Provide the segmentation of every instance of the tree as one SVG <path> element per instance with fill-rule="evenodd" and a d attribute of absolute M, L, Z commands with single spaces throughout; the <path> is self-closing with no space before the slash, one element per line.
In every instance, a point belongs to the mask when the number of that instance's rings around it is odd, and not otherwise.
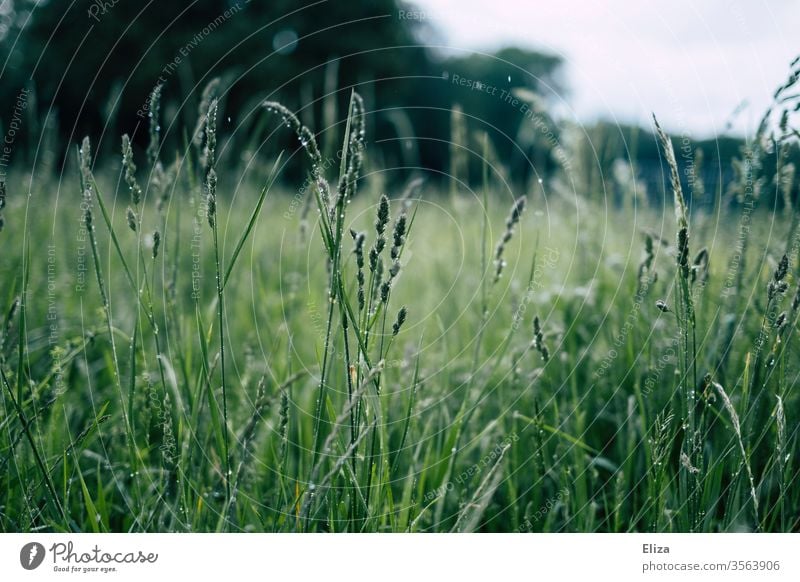
<path fill-rule="evenodd" d="M 6 0 L 5 35 L 0 34 L 0 55 L 7 64 L 2 72 L 4 102 L 9 102 L 20 85 L 31 84 L 37 89 L 40 114 L 54 108 L 61 112 L 61 138 L 68 144 L 88 132 L 117 147 L 118 134 L 143 124 L 143 108 L 154 85 L 163 83 L 167 111 L 183 108 L 184 121 L 193 123 L 197 99 L 205 83 L 214 76 L 225 77 L 227 111 L 234 123 L 243 106 L 255 98 L 278 98 L 295 108 L 306 95 L 321 96 L 326 62 L 341 56 L 337 84 L 344 88 L 358 82 L 400 78 L 428 66 L 427 51 L 415 40 L 420 21 L 397 18 L 404 5 L 396 0 L 374 0 L 370 2 L 318 2 L 287 0 L 198 0 L 188 3 L 166 2 L 135 3 L 112 0 L 44 1 Z M 375 101 L 403 99 L 392 82 L 375 82 Z M 180 130 L 166 138 L 181 143 Z M 346 103 L 349 91 L 341 90 L 340 101 Z"/>

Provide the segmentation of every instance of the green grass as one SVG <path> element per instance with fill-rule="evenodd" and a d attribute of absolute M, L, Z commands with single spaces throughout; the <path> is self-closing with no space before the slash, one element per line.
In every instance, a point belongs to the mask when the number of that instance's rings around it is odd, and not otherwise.
<path fill-rule="evenodd" d="M 284 158 L 243 170 L 210 156 L 206 141 L 188 151 L 179 166 L 161 167 L 156 149 L 149 148 L 148 174 L 105 165 L 94 174 L 87 153 L 79 175 L 62 182 L 56 203 L 53 183 L 36 184 L 30 198 L 8 197 L 1 258 L 0 528 L 6 531 L 793 531 L 800 529 L 800 488 L 796 487 L 798 438 L 797 220 L 757 209 L 742 236 L 743 207 L 718 204 L 715 213 L 672 216 L 670 195 L 662 207 L 633 204 L 630 191 L 624 209 L 612 209 L 547 183 L 512 196 L 486 163 L 480 191 L 390 193 L 385 203 L 361 171 L 363 151 L 362 103 L 353 97 L 338 176 L 327 175 L 299 122 L 273 106 L 307 146 L 312 183 L 309 212 L 277 184 Z M 360 263 L 351 230 L 365 235 Z M 130 189 L 138 176 L 144 200 L 131 200 Z M 525 211 L 512 211 L 518 194 L 525 194 Z"/>

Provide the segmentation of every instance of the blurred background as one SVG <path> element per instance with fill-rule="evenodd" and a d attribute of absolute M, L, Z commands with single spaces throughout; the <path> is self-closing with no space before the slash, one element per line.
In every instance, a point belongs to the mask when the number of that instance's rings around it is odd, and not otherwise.
<path fill-rule="evenodd" d="M 298 145 L 288 132 L 277 132 L 259 105 L 266 99 L 282 101 L 317 133 L 326 156 L 334 155 L 343 134 L 342 115 L 353 87 L 367 99 L 369 158 L 388 184 L 422 172 L 433 183 L 455 182 L 466 187 L 479 178 L 485 134 L 488 152 L 516 188 L 525 188 L 567 166 L 576 191 L 617 201 L 604 187 L 606 176 L 637 178 L 642 196 L 660 195 L 664 174 L 652 130 L 651 112 L 656 112 L 667 130 L 674 135 L 681 165 L 702 150 L 702 193 L 693 192 L 695 205 L 722 197 L 734 174 L 730 161 L 756 133 L 766 110 L 771 107 L 775 131 L 794 131 L 790 115 L 781 127 L 781 106 L 772 96 L 790 73 L 790 63 L 800 48 L 792 42 L 800 21 L 795 1 L 760 2 L 710 1 L 699 7 L 685 0 L 667 6 L 617 1 L 595 6 L 580 2 L 479 2 L 475 0 L 421 0 L 414 4 L 391 0 L 349 2 L 268 0 L 196 0 L 136 3 L 123 0 L 2 0 L 0 11 L 0 118 L 4 135 L 13 129 L 15 143 L 7 161 L 43 172 L 61 172 L 72 148 L 85 133 L 91 135 L 101 154 L 118 153 L 120 134 L 130 133 L 138 147 L 146 147 L 150 91 L 163 84 L 161 111 L 163 152 L 179 151 L 190 140 L 204 86 L 217 77 L 228 160 L 248 162 Z"/>

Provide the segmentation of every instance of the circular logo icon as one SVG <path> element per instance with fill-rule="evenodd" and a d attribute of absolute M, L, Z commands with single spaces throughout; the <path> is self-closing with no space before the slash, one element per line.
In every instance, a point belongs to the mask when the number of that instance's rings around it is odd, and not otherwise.
<path fill-rule="evenodd" d="M 27 570 L 33 570 L 40 566 L 45 557 L 45 549 L 43 545 L 37 542 L 30 542 L 23 546 L 20 552 L 20 562 L 23 568 Z"/>

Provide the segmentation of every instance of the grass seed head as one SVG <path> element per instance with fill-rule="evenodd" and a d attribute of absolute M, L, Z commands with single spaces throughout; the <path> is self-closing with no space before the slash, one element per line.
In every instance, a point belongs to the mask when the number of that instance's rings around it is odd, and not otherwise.
<path fill-rule="evenodd" d="M 385 194 L 381 196 L 377 212 L 376 220 L 375 224 L 376 232 L 381 237 L 385 232 L 386 226 L 388 223 L 390 215 L 389 200 Z"/>
<path fill-rule="evenodd" d="M 127 223 L 131 231 L 136 232 L 137 230 L 137 221 L 136 216 L 132 208 L 129 206 L 126 213 Z"/>
<path fill-rule="evenodd" d="M 653 269 L 653 264 L 655 256 L 654 251 L 654 242 L 651 234 L 645 232 L 645 257 L 639 265 L 637 275 L 637 295 L 643 294 L 649 287 L 657 281 L 657 273 Z"/>
<path fill-rule="evenodd" d="M 198 108 L 198 119 L 193 134 L 193 144 L 198 148 L 202 147 L 207 115 L 212 99 L 216 98 L 220 81 L 219 77 L 215 77 L 206 85 L 202 93 Z"/>
<path fill-rule="evenodd" d="M 363 275 L 362 271 L 358 282 L 359 284 L 357 294 L 357 298 L 359 307 L 359 311 L 363 311 L 366 303 L 365 292 L 364 288 Z"/>
<path fill-rule="evenodd" d="M 369 267 L 371 272 L 377 273 L 380 256 L 386 245 L 385 230 L 389 220 L 389 202 L 386 196 L 382 194 L 378 207 L 376 216 L 375 227 L 377 236 L 374 244 L 369 253 Z"/>
<path fill-rule="evenodd" d="M 750 492 L 757 524 L 758 522 L 758 497 L 756 493 L 754 479 L 747 452 L 744 444 L 739 417 L 727 393 L 721 384 L 715 382 L 708 377 L 710 382 L 719 394 L 722 400 L 724 406 L 730 417 L 731 423 L 739 445 L 739 449 L 741 456 L 741 461 L 747 472 L 750 485 Z"/>
<path fill-rule="evenodd" d="M 399 258 L 400 251 L 405 242 L 405 238 L 407 225 L 407 218 L 405 213 L 401 213 L 398 217 L 394 227 L 393 238 L 393 245 L 390 254 L 392 259 L 395 260 Z"/>
<path fill-rule="evenodd" d="M 137 207 L 141 200 L 142 191 L 137 182 L 136 177 L 136 166 L 133 160 L 133 153 L 129 135 L 125 133 L 122 137 L 122 148 L 124 176 L 125 181 L 128 186 L 131 193 L 133 204 Z"/>
<path fill-rule="evenodd" d="M 354 241 L 354 253 L 356 257 L 357 267 L 362 270 L 364 266 L 364 252 L 365 234 L 362 232 L 357 232 L 351 229 L 350 234 Z"/>
<path fill-rule="evenodd" d="M 158 84 L 153 89 L 150 96 L 149 111 L 149 143 L 146 151 L 149 163 L 154 167 L 158 160 L 158 156 L 160 147 L 160 133 L 161 129 L 159 120 L 161 99 L 163 84 Z"/>
<path fill-rule="evenodd" d="M 513 204 L 509 215 L 506 221 L 506 228 L 501 238 L 496 247 L 495 254 L 495 272 L 494 283 L 498 282 L 506 265 L 503 257 L 506 245 L 512 238 L 515 227 L 518 223 L 525 208 L 526 200 L 524 196 L 520 196 Z"/>
<path fill-rule="evenodd" d="M 280 439 L 280 456 L 282 463 L 285 458 L 288 447 L 288 437 L 289 409 L 289 393 L 287 387 L 281 387 L 280 393 L 279 418 L 278 432 Z"/>
<path fill-rule="evenodd" d="M 402 326 L 406 320 L 407 314 L 407 310 L 406 306 L 402 306 L 398 312 L 396 320 L 392 327 L 392 333 L 393 337 L 397 336 Z"/>
<path fill-rule="evenodd" d="M 699 279 L 703 284 L 707 281 L 709 265 L 708 263 L 709 259 L 709 254 L 707 248 L 703 247 L 695 257 L 692 265 L 690 281 L 693 283 L 697 280 L 699 273 Z"/>
<path fill-rule="evenodd" d="M 91 203 L 93 183 L 91 167 L 91 147 L 89 139 L 87 135 L 83 140 L 78 152 L 79 160 L 80 176 L 84 205 L 83 219 L 87 230 L 93 230 L 93 215 Z"/>
<path fill-rule="evenodd" d="M 347 164 L 346 174 L 340 179 L 339 192 L 343 202 L 349 199 L 355 191 L 355 185 L 359 177 L 363 161 L 363 154 L 365 147 L 365 137 L 364 102 L 359 93 L 353 92 L 351 101 L 349 121 L 351 125 L 349 134 Z"/>
<path fill-rule="evenodd" d="M 359 307 L 359 311 L 363 311 L 365 304 L 365 294 L 364 287 L 365 283 L 364 266 L 364 250 L 365 234 L 363 233 L 357 232 L 351 229 L 350 232 L 351 236 L 354 240 L 354 254 L 356 255 L 357 273 L 357 280 L 358 286 L 357 295 Z"/>
<path fill-rule="evenodd" d="M 388 302 L 389 296 L 391 289 L 391 279 L 388 279 L 382 283 L 380 289 L 380 298 L 381 302 L 385 304 Z"/>
<path fill-rule="evenodd" d="M 283 124 L 294 132 L 311 162 L 311 175 L 320 195 L 322 202 L 326 207 L 330 207 L 330 187 L 323 174 L 325 166 L 314 133 L 307 127 L 302 124 L 295 114 L 282 104 L 272 101 L 267 101 L 261 105 L 269 112 L 280 116 Z"/>
<path fill-rule="evenodd" d="M 518 223 L 522 213 L 524 211 L 526 200 L 523 196 L 517 199 L 512 207 L 512 211 L 507 220 L 506 225 L 507 229 L 511 229 Z"/>
<path fill-rule="evenodd" d="M 214 228 L 216 219 L 216 196 L 217 178 L 215 170 L 211 168 L 208 174 L 206 181 L 207 209 L 206 209 L 208 221 L 211 228 Z"/>
<path fill-rule="evenodd" d="M 788 283 L 784 280 L 788 272 L 788 257 L 784 254 L 777 266 L 772 279 L 768 284 L 767 288 L 768 296 L 768 300 L 773 300 L 776 296 L 781 295 L 788 290 Z"/>
<path fill-rule="evenodd" d="M 778 459 L 779 464 L 782 468 L 785 464 L 787 459 L 785 454 L 786 448 L 786 421 L 784 407 L 782 398 L 780 396 L 776 396 L 776 406 L 775 413 L 778 439 L 777 437 Z"/>
<path fill-rule="evenodd" d="M 91 195 L 92 183 L 91 162 L 91 147 L 89 138 L 87 136 L 83 138 L 79 151 L 79 164 L 81 183 L 84 197 L 90 197 Z"/>
<path fill-rule="evenodd" d="M 216 162 L 216 152 L 217 136 L 216 123 L 218 111 L 218 103 L 216 99 L 212 99 L 209 105 L 208 112 L 206 116 L 205 134 L 206 142 L 203 157 L 203 167 L 207 175 L 214 167 Z"/>
<path fill-rule="evenodd" d="M 158 256 L 161 240 L 161 234 L 157 229 L 153 234 L 153 241 L 152 258 L 155 260 Z"/>
<path fill-rule="evenodd" d="M 312 131 L 301 123 L 298 117 L 285 106 L 277 102 L 267 101 L 262 105 L 269 113 L 273 113 L 279 115 L 284 125 L 295 132 L 301 145 L 304 149 L 312 162 L 312 173 L 315 177 L 319 176 L 323 165 L 323 161 L 317 145 L 316 139 Z"/>
<path fill-rule="evenodd" d="M 533 346 L 540 354 L 544 362 L 549 361 L 549 351 L 547 347 L 544 343 L 544 337 L 540 322 L 539 317 L 535 316 L 533 320 L 533 329 L 534 333 Z"/>
<path fill-rule="evenodd" d="M 369 252 L 369 267 L 370 271 L 374 273 L 376 270 L 379 257 L 377 250 L 374 245 Z"/>
<path fill-rule="evenodd" d="M 788 257 L 785 253 L 779 262 L 774 275 L 774 278 L 776 282 L 782 281 L 786 276 L 788 272 Z"/>
<path fill-rule="evenodd" d="M 700 469 L 692 465 L 691 460 L 686 452 L 681 451 L 680 456 L 680 460 L 681 464 L 689 473 L 694 474 L 698 474 L 700 471 Z"/>
<path fill-rule="evenodd" d="M 677 261 L 680 272 L 683 279 L 688 280 L 689 278 L 689 263 L 688 259 L 689 253 L 689 234 L 687 226 L 679 229 L 677 238 L 678 242 L 678 252 Z"/>
<path fill-rule="evenodd" d="M 384 270 L 384 263 L 382 257 L 377 257 L 373 278 L 374 277 L 373 295 L 376 296 L 378 293 L 381 282 L 383 278 Z"/>
<path fill-rule="evenodd" d="M 6 317 L 6 325 L 10 327 L 12 320 L 13 320 L 18 309 L 20 304 L 20 297 L 16 296 L 12 302 L 8 310 Z"/>
<path fill-rule="evenodd" d="M 375 247 L 374 247 L 378 255 L 380 255 L 383 251 L 385 249 L 386 241 L 385 237 L 381 235 L 377 238 L 375 243 Z"/>
<path fill-rule="evenodd" d="M 686 229 L 688 234 L 688 209 L 683 195 L 678 166 L 675 157 L 672 141 L 659 124 L 654 114 L 653 117 L 657 134 L 664 150 L 664 154 L 670 169 L 671 177 L 671 184 L 674 196 L 675 212 L 679 230 Z"/>

